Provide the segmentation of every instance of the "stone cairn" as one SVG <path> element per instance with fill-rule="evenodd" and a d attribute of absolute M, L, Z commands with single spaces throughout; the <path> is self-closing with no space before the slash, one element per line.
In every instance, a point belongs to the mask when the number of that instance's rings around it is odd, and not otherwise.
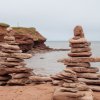
<path fill-rule="evenodd" d="M 61 72 L 53 76 L 51 76 L 53 85 L 57 85 L 61 87 L 57 89 L 56 88 L 53 98 L 53 100 L 68 100 L 66 99 L 73 100 L 93 100 L 93 95 L 92 90 L 97 90 L 94 87 L 90 86 L 87 85 L 91 84 L 96 85 L 96 83 L 100 83 L 99 78 L 100 75 L 97 72 L 99 71 L 98 68 L 92 67 L 90 67 L 90 62 L 100 61 L 100 58 L 96 58 L 90 57 L 92 55 L 90 46 L 90 42 L 89 42 L 85 39 L 83 31 L 81 26 L 76 26 L 74 30 L 74 39 L 73 37 L 70 41 L 71 52 L 67 54 L 70 58 L 62 60 L 59 60 L 65 63 L 64 64 L 68 66 Z"/>
<path fill-rule="evenodd" d="M 92 91 L 85 83 L 81 82 L 79 82 L 77 78 L 77 74 L 73 71 L 67 68 L 65 69 L 61 72 L 60 72 L 53 76 L 51 76 L 52 80 L 52 84 L 55 85 L 59 86 L 55 91 L 53 96 L 53 100 L 93 100 L 93 95 Z"/>
<path fill-rule="evenodd" d="M 91 67 L 90 61 L 91 62 L 100 62 L 100 58 L 94 57 L 92 57 L 91 49 L 90 47 L 91 43 L 86 40 L 84 36 L 83 30 L 81 26 L 76 26 L 74 29 L 74 37 L 69 41 L 70 43 L 71 51 L 72 52 L 68 53 L 69 58 L 62 60 L 62 63 L 63 61 L 66 66 L 67 64 L 66 68 L 71 70 L 75 72 L 76 72 L 78 80 L 81 82 L 82 82 L 86 83 L 89 87 L 90 88 L 95 91 L 100 91 L 100 76 L 99 69 L 96 67 Z"/>
<path fill-rule="evenodd" d="M 30 83 L 30 81 L 29 76 L 32 75 L 32 69 L 25 67 L 26 64 L 25 63 L 23 59 L 26 59 L 32 57 L 32 55 L 31 54 L 27 54 L 23 53 L 22 52 L 19 47 L 15 40 L 15 37 L 13 36 L 14 34 L 13 30 L 11 28 L 7 28 L 7 32 L 4 37 L 4 41 L 5 41 L 4 43 L 0 42 L 0 85 L 24 85 L 28 83 Z"/>

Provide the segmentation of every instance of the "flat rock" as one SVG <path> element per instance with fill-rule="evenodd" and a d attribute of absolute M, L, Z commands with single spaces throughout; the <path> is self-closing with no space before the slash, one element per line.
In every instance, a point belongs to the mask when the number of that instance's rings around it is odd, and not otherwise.
<path fill-rule="evenodd" d="M 83 78 L 79 78 L 77 79 L 81 82 L 85 82 L 86 84 L 95 85 L 100 85 L 100 79 L 96 80 L 92 80 Z"/>
<path fill-rule="evenodd" d="M 0 64 L 10 67 L 17 66 L 25 66 L 27 64 L 24 62 L 0 62 Z"/>
<path fill-rule="evenodd" d="M 77 93 L 65 92 L 61 92 L 60 89 L 62 88 L 59 89 L 54 92 L 53 100 L 93 100 L 93 92 L 91 90 L 85 91 L 78 91 Z"/>
<path fill-rule="evenodd" d="M 10 79 L 11 78 L 10 75 L 6 75 L 4 76 L 0 76 L 0 81 L 6 81 Z"/>
<path fill-rule="evenodd" d="M 89 68 L 90 67 L 90 63 L 86 62 L 87 63 L 77 63 L 73 62 L 73 63 L 66 62 L 63 64 L 68 66 L 66 67 L 84 67 Z"/>
<path fill-rule="evenodd" d="M 11 55 L 9 53 L 5 53 L 1 51 L 0 52 L 0 57 L 9 57 Z"/>
<path fill-rule="evenodd" d="M 30 76 L 29 78 L 34 82 L 43 82 L 52 81 L 52 78 L 48 77 L 44 77 L 36 76 Z"/>
<path fill-rule="evenodd" d="M 99 71 L 99 68 L 95 67 L 86 68 L 84 67 L 67 67 L 73 71 L 77 72 L 78 73 L 95 73 Z"/>
<path fill-rule="evenodd" d="M 5 81 L 0 81 L 0 86 L 2 86 L 6 85 L 7 82 Z"/>
<path fill-rule="evenodd" d="M 67 68 L 66 68 L 63 70 L 67 73 L 71 73 L 75 75 L 77 74 L 73 71 Z"/>
<path fill-rule="evenodd" d="M 23 59 L 27 59 L 32 57 L 32 55 L 31 54 L 21 53 L 15 53 L 11 54 L 11 58 L 12 57 Z"/>
<path fill-rule="evenodd" d="M 23 60 L 24 59 L 14 58 L 10 58 L 10 57 L 6 59 L 6 61 L 11 62 L 22 62 Z"/>
<path fill-rule="evenodd" d="M 81 100 L 77 98 L 84 97 L 86 95 L 84 93 L 80 93 L 79 91 L 74 93 L 72 92 L 62 92 L 62 89 L 67 89 L 65 88 L 60 88 L 56 89 L 53 96 L 53 100 Z"/>
<path fill-rule="evenodd" d="M 15 50 L 2 48 L 2 52 L 9 53 L 21 53 L 23 51 L 19 50 Z"/>
<path fill-rule="evenodd" d="M 24 73 L 27 72 L 25 73 L 30 72 L 34 69 L 23 67 L 21 68 L 9 68 L 5 69 L 7 73 Z"/>
<path fill-rule="evenodd" d="M 13 76 L 11 77 L 14 79 L 27 78 L 32 74 L 28 73 L 14 73 L 9 75 Z"/>
<path fill-rule="evenodd" d="M 87 47 L 83 48 L 71 48 L 71 52 L 74 53 L 78 53 L 91 51 L 91 48 L 90 47 Z"/>
<path fill-rule="evenodd" d="M 88 85 L 89 88 L 94 91 L 99 92 L 100 92 L 100 86 L 90 85 Z"/>
<path fill-rule="evenodd" d="M 0 75 L 5 75 L 9 73 L 5 70 L 7 69 L 2 67 L 2 69 L 0 66 Z"/>
<path fill-rule="evenodd" d="M 75 44 L 79 43 L 77 44 L 86 43 L 88 42 L 85 38 L 73 39 L 73 38 L 68 41 L 71 43 L 77 43 Z"/>
<path fill-rule="evenodd" d="M 4 36 L 4 40 L 13 41 L 15 41 L 15 37 L 13 36 Z"/>
<path fill-rule="evenodd" d="M 66 88 L 77 88 L 77 90 L 81 91 L 85 91 L 89 90 L 89 87 L 84 83 L 76 82 L 78 83 L 63 83 L 63 85 L 62 86 Z"/>
<path fill-rule="evenodd" d="M 92 44 L 89 42 L 85 43 L 80 43 L 82 44 L 78 43 L 70 43 L 70 47 L 75 48 L 83 48 L 88 47 Z"/>
<path fill-rule="evenodd" d="M 68 62 L 70 63 L 75 62 L 79 63 L 83 62 L 81 63 L 88 62 L 100 62 L 100 57 L 75 57 L 71 58 L 67 58 L 62 60 L 59 60 L 59 62 L 65 62 L 63 63 Z"/>
<path fill-rule="evenodd" d="M 6 49 L 19 50 L 20 50 L 19 46 L 15 45 L 10 45 L 6 43 L 2 43 L 4 44 L 0 44 L 1 47 Z"/>
<path fill-rule="evenodd" d="M 8 85 L 24 85 L 30 83 L 30 80 L 27 78 L 23 78 L 19 79 L 12 79 L 7 82 Z"/>
<path fill-rule="evenodd" d="M 73 57 L 89 57 L 93 54 L 90 52 L 82 52 L 80 53 L 68 53 L 68 56 Z"/>
<path fill-rule="evenodd" d="M 98 73 L 77 73 L 77 77 L 80 78 L 93 79 L 99 79 L 100 78 L 100 74 Z"/>
<path fill-rule="evenodd" d="M 61 75 L 67 78 L 67 77 L 70 78 L 76 78 L 77 77 L 75 73 L 73 74 L 74 73 L 69 73 L 62 71 L 64 72 L 60 72 Z"/>

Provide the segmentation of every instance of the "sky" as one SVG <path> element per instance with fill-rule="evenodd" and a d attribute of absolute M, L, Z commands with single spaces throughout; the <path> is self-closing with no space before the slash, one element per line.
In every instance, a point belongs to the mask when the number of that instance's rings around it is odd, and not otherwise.
<path fill-rule="evenodd" d="M 12 26 L 16 26 L 31 27 L 35 27 L 40 33 L 46 37 L 48 41 L 68 41 L 72 36 L 73 38 L 73 29 L 76 25 L 80 25 L 83 27 L 85 35 L 88 40 L 96 41 L 100 41 L 100 0 L 0 0 L 0 22 L 4 22 L 9 24 Z"/>

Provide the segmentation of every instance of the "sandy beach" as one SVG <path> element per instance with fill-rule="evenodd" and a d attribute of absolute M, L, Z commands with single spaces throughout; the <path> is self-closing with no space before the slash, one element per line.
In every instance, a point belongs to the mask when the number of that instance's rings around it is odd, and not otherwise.
<path fill-rule="evenodd" d="M 53 86 L 49 84 L 40 84 L 42 85 L 28 86 L 10 86 L 12 87 L 8 86 L 2 87 L 1 85 L 0 89 L 0 100 L 52 100 L 54 92 L 57 87 Z M 100 92 L 94 92 L 94 100 L 100 100 Z"/>

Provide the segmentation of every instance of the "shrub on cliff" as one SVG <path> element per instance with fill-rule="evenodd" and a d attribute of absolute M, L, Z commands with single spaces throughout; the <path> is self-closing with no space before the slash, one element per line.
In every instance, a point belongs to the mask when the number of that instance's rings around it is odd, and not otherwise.
<path fill-rule="evenodd" d="M 5 27 L 9 27 L 11 25 L 4 23 L 0 23 L 0 26 Z"/>

